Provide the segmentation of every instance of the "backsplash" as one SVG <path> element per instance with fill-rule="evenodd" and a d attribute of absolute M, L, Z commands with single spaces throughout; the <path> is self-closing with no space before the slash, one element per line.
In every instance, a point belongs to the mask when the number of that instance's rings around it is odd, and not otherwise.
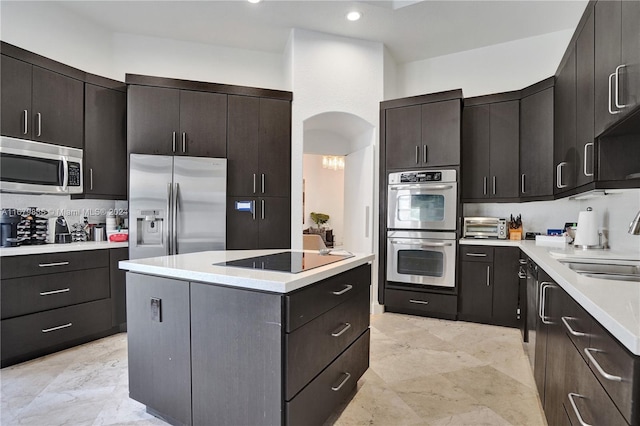
<path fill-rule="evenodd" d="M 630 223 L 640 208 L 640 189 L 630 189 L 628 190 L 612 190 L 606 195 L 599 195 L 592 198 L 580 200 L 562 199 L 551 201 L 545 201 L 521 203 L 473 203 L 463 204 L 463 216 L 477 216 L 506 217 L 508 220 L 510 215 L 522 214 L 524 232 L 539 232 L 545 234 L 548 229 L 561 229 L 566 222 L 577 222 L 579 212 L 591 206 L 597 214 L 600 222 L 599 227 L 607 237 L 609 246 L 615 251 L 631 251 L 640 253 L 640 236 L 631 235 L 627 232 Z"/>
<path fill-rule="evenodd" d="M 2 193 L 0 196 L 0 208 L 8 208 L 25 209 L 29 207 L 36 207 L 48 211 L 47 217 L 51 217 L 64 216 L 69 224 L 73 224 L 77 222 L 82 222 L 85 215 L 91 223 L 105 223 L 107 214 L 111 210 L 115 210 L 115 213 L 122 216 L 126 216 L 128 204 L 127 201 L 101 200 L 72 200 L 70 196 L 48 195 L 32 195 L 22 194 Z"/>

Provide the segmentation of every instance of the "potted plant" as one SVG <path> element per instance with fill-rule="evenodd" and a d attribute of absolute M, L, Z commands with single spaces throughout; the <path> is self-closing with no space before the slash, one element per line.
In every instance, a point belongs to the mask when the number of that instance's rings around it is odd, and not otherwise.
<path fill-rule="evenodd" d="M 310 215 L 312 221 L 316 223 L 317 229 L 317 231 L 319 234 L 321 230 L 321 226 L 328 222 L 328 221 L 330 217 L 329 215 L 323 213 L 311 212 Z"/>

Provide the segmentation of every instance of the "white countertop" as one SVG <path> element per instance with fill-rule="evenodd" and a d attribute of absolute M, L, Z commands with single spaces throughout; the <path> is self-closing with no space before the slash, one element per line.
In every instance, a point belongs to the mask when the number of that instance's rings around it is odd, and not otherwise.
<path fill-rule="evenodd" d="M 535 241 L 484 240 L 468 239 L 460 239 L 460 245 L 517 246 L 543 269 L 546 273 L 570 295 L 624 346 L 635 355 L 640 355 L 640 283 L 599 279 L 580 275 L 559 262 L 557 258 L 567 258 L 586 257 L 605 261 L 611 259 L 640 260 L 640 253 L 618 252 L 614 250 L 600 250 L 588 251 L 573 249 L 570 245 L 565 247 L 536 245 Z"/>
<path fill-rule="evenodd" d="M 90 242 L 82 242 L 62 244 L 24 245 L 26 246 L 0 248 L 0 257 L 36 254 L 53 253 L 93 250 L 117 248 L 124 248 L 128 247 L 128 242 Z"/>
<path fill-rule="evenodd" d="M 212 251 L 123 261 L 119 262 L 119 268 L 133 272 L 191 281 L 195 281 L 277 293 L 287 293 L 356 267 L 374 260 L 375 256 L 371 254 L 361 254 L 355 253 L 354 256 L 334 263 L 298 273 L 289 273 L 213 265 L 217 263 L 283 252 L 288 250 L 282 249 L 264 250 Z M 335 254 L 342 254 L 339 250 Z"/>

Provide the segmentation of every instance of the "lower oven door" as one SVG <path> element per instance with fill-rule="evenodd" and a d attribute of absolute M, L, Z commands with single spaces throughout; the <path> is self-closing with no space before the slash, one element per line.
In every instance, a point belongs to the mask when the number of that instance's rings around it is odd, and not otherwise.
<path fill-rule="evenodd" d="M 388 233 L 387 246 L 387 281 L 423 285 L 445 287 L 455 287 L 456 242 L 454 233 L 413 232 L 407 231 L 392 231 Z"/>

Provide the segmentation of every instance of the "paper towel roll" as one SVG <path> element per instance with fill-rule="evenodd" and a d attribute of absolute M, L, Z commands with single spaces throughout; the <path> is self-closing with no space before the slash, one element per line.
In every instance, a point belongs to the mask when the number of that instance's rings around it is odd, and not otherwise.
<path fill-rule="evenodd" d="M 576 234 L 574 245 L 579 246 L 599 246 L 599 236 L 597 226 L 597 219 L 596 212 L 589 207 L 586 211 L 579 212 Z"/>

